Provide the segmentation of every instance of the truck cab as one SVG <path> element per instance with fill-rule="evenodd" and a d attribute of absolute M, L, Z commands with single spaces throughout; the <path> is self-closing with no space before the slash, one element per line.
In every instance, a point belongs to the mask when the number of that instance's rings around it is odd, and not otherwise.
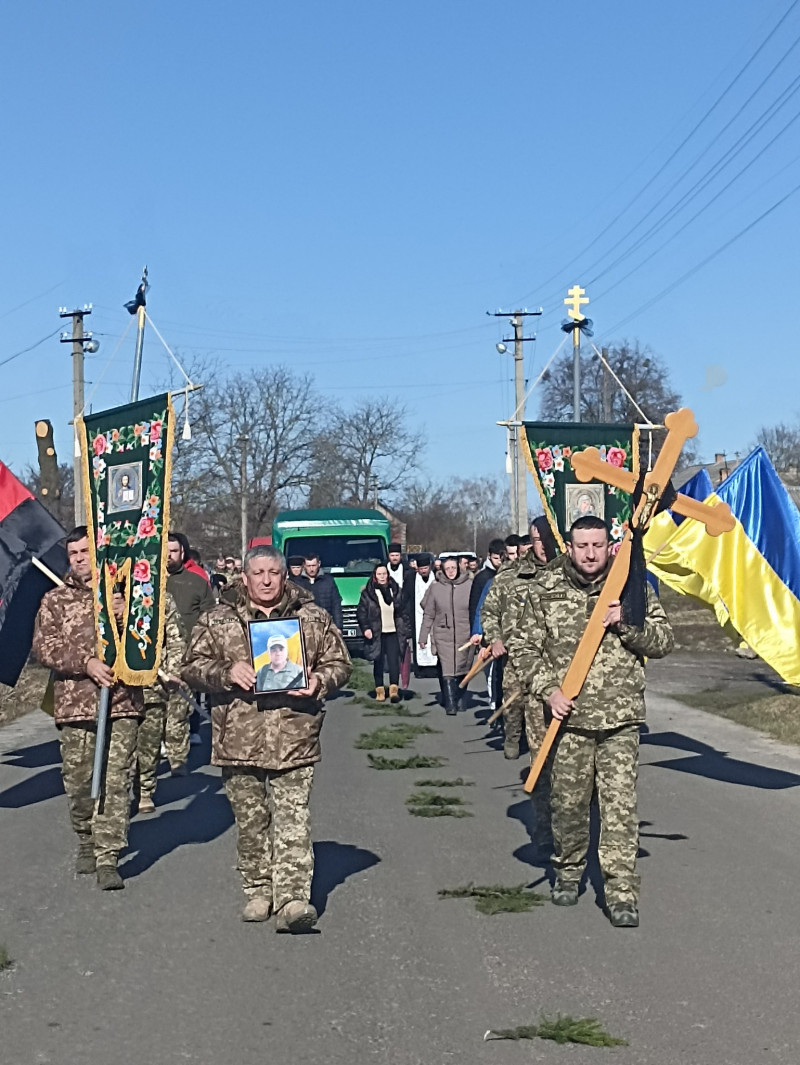
<path fill-rule="evenodd" d="M 390 522 L 377 510 L 340 507 L 286 511 L 277 514 L 273 523 L 272 542 L 286 557 L 316 554 L 320 557 L 322 568 L 333 577 L 342 599 L 343 635 L 350 649 L 358 651 L 364 643 L 356 619 L 356 610 L 361 592 L 375 565 L 387 561 L 387 550 L 390 539 Z"/>

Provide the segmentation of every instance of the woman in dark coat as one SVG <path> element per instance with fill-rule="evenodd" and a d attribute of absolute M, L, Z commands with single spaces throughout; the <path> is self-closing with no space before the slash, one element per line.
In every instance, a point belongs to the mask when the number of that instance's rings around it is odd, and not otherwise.
<path fill-rule="evenodd" d="M 362 591 L 357 610 L 357 619 L 365 640 L 365 657 L 373 663 L 373 672 L 376 688 L 376 700 L 385 701 L 384 670 L 389 672 L 389 693 L 392 704 L 399 701 L 400 647 L 405 648 L 411 632 L 410 614 L 408 608 L 407 597 L 396 582 L 390 577 L 386 564 L 377 564 L 370 579 Z"/>
<path fill-rule="evenodd" d="M 460 572 L 457 558 L 446 558 L 435 583 L 428 591 L 423 600 L 423 622 L 419 635 L 419 647 L 424 647 L 430 635 L 434 651 L 438 655 L 442 676 L 442 692 L 446 713 L 451 715 L 456 713 L 464 696 L 458 685 L 468 671 L 474 650 L 472 645 L 461 651 L 462 645 L 469 644 L 471 633 L 469 617 L 469 604 L 471 581 L 468 571 Z"/>

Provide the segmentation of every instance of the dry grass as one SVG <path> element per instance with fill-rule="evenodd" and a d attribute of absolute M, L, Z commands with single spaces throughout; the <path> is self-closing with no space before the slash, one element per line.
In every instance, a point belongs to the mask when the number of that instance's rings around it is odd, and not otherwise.
<path fill-rule="evenodd" d="M 782 742 L 800 745 L 800 691 L 794 690 L 776 694 L 773 689 L 766 688 L 755 697 L 751 689 L 745 693 L 740 689 L 704 691 L 675 697 L 687 705 L 711 712 L 738 723 L 765 733 Z"/>
<path fill-rule="evenodd" d="M 389 758 L 369 753 L 368 758 L 370 768 L 378 770 L 393 770 L 433 768 L 440 768 L 446 764 L 447 759 L 439 756 L 431 756 L 415 755 L 405 758 Z"/>

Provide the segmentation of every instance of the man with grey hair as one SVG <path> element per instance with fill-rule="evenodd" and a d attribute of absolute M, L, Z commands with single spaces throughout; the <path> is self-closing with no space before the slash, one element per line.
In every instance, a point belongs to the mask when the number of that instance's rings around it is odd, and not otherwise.
<path fill-rule="evenodd" d="M 309 931 L 318 918 L 309 898 L 314 865 L 310 828 L 309 801 L 315 763 L 321 759 L 320 734 L 324 716 L 324 699 L 347 681 L 352 667 L 344 642 L 328 613 L 314 604 L 311 594 L 287 581 L 287 561 L 279 550 L 260 544 L 245 554 L 240 592 L 235 604 L 223 603 L 201 617 L 193 632 L 181 676 L 192 688 L 210 693 L 212 721 L 212 764 L 219 765 L 238 828 L 238 865 L 247 899 L 242 915 L 244 921 L 266 921 L 274 911 L 278 933 Z M 308 679 L 306 688 L 256 694 L 256 674 L 249 650 L 248 622 L 272 618 L 298 618 L 305 647 Z"/>

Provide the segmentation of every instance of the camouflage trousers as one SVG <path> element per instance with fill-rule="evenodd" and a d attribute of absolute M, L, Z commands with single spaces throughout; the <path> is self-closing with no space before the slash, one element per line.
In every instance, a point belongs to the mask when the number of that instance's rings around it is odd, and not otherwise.
<path fill-rule="evenodd" d="M 540 850 L 550 854 L 553 848 L 553 838 L 551 822 L 551 771 L 553 756 L 552 750 L 542 769 L 531 796 L 531 800 L 534 816 L 534 825 L 533 842 Z M 519 697 L 520 714 L 524 711 L 525 727 L 532 763 L 536 756 L 543 740 L 547 729 L 543 706 L 540 702 L 532 703 Z"/>
<path fill-rule="evenodd" d="M 155 689 L 147 687 L 144 691 L 145 701 L 145 715 L 140 724 L 138 733 L 136 754 L 140 795 L 152 798 L 155 791 L 158 766 L 161 758 L 161 746 L 164 736 L 167 713 L 167 700 Z"/>
<path fill-rule="evenodd" d="M 268 770 L 251 767 L 223 767 L 222 776 L 235 818 L 238 832 L 238 865 L 246 895 L 271 898 L 276 912 L 290 900 L 309 901 L 313 869 L 313 852 L 311 839 L 309 802 L 314 772 L 313 765 L 285 771 Z"/>
<path fill-rule="evenodd" d="M 186 763 L 189 755 L 190 737 L 190 728 L 189 721 L 192 711 L 190 704 L 181 696 L 173 692 L 168 695 L 166 702 L 166 712 L 164 734 L 164 742 L 167 758 L 171 768 L 175 768 Z"/>
<path fill-rule="evenodd" d="M 551 773 L 553 831 L 556 852 L 553 863 L 558 878 L 565 883 L 579 883 L 585 869 L 590 836 L 590 806 L 593 792 L 596 786 L 601 824 L 598 857 L 604 879 L 606 904 L 638 901 L 640 879 L 636 873 L 636 860 L 638 849 L 638 820 L 636 794 L 639 757 L 639 724 L 608 730 L 584 730 L 561 726 Z"/>
<path fill-rule="evenodd" d="M 118 718 L 109 720 L 107 734 L 107 761 L 101 796 L 96 802 L 91 799 L 91 782 L 96 740 L 95 724 L 83 723 L 61 725 L 59 736 L 64 786 L 69 800 L 71 824 L 82 843 L 92 841 L 98 866 L 116 864 L 119 854 L 126 846 L 130 811 L 129 780 L 136 746 L 138 718 Z"/>

